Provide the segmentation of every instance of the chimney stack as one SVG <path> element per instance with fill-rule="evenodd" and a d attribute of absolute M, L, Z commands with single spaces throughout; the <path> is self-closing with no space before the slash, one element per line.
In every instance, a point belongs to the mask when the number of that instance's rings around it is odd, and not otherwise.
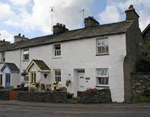
<path fill-rule="evenodd" d="M 0 41 L 0 46 L 6 45 L 11 43 L 7 41 L 5 41 L 5 39 L 1 40 Z"/>
<path fill-rule="evenodd" d="M 68 31 L 68 30 L 65 25 L 64 25 L 57 23 L 57 24 L 53 26 L 53 34 L 58 34 Z"/>
<path fill-rule="evenodd" d="M 90 17 L 88 17 L 84 19 L 85 29 L 87 27 L 98 26 L 99 24 L 99 22 L 92 17 L 88 16 Z"/>
<path fill-rule="evenodd" d="M 136 12 L 133 6 L 134 5 L 130 5 L 130 8 L 129 6 L 128 10 L 125 11 L 126 15 L 126 21 L 129 21 L 134 20 L 134 21 L 139 27 L 139 16 Z"/>
<path fill-rule="evenodd" d="M 20 32 L 17 36 L 14 36 L 14 42 L 20 42 L 18 41 L 28 40 L 28 38 L 26 38 L 24 34 L 22 37 Z"/>

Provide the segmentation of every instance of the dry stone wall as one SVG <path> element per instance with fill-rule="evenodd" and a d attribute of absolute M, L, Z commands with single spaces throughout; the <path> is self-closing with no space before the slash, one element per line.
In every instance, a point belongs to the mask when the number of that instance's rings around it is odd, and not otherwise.
<path fill-rule="evenodd" d="M 131 73 L 131 80 L 132 92 L 132 96 L 135 97 L 142 96 L 145 91 L 145 90 L 150 89 L 150 73 Z"/>
<path fill-rule="evenodd" d="M 20 91 L 18 92 L 18 96 L 17 96 L 19 101 L 24 101 L 39 102 L 46 102 L 61 103 L 66 103 L 67 101 L 67 92 L 31 92 Z"/>

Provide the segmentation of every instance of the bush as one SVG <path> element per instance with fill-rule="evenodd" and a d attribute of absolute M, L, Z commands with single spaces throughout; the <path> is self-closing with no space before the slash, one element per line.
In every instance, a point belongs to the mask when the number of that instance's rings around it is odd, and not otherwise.
<path fill-rule="evenodd" d="M 145 91 L 142 96 L 136 97 L 132 99 L 134 102 L 150 102 L 150 89 L 149 89 L 145 90 Z"/>
<path fill-rule="evenodd" d="M 4 87 L 2 86 L 0 86 L 0 89 L 4 89 Z"/>
<path fill-rule="evenodd" d="M 90 88 L 85 91 L 86 92 L 98 91 L 97 90 L 96 88 L 92 89 Z"/>
<path fill-rule="evenodd" d="M 28 90 L 31 92 L 35 92 L 36 89 L 33 87 L 32 87 Z"/>
<path fill-rule="evenodd" d="M 45 88 L 47 89 L 44 91 L 48 92 L 52 90 L 50 88 Z"/>
<path fill-rule="evenodd" d="M 133 98 L 133 101 L 136 102 L 150 102 L 150 97 L 142 96 L 137 97 Z"/>

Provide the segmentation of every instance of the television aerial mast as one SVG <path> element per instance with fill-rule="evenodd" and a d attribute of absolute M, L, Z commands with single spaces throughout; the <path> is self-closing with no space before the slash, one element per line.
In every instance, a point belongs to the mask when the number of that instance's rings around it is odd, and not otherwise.
<path fill-rule="evenodd" d="M 83 9 L 84 10 L 79 11 L 83 13 L 83 27 L 84 25 L 84 14 L 85 10 Z"/>
<path fill-rule="evenodd" d="M 50 7 L 51 17 L 51 22 L 52 32 L 53 30 L 53 13 L 55 12 L 54 9 L 56 7 L 51 6 L 53 7 Z"/>

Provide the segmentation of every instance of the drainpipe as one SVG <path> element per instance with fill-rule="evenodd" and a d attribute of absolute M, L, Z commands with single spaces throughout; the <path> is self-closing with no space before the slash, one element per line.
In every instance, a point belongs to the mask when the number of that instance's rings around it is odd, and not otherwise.
<path fill-rule="evenodd" d="M 21 62 L 22 58 L 21 49 L 20 50 L 20 68 L 19 68 L 20 70 L 19 77 L 21 81 Z M 21 82 L 20 81 L 20 83 L 21 83 Z"/>

